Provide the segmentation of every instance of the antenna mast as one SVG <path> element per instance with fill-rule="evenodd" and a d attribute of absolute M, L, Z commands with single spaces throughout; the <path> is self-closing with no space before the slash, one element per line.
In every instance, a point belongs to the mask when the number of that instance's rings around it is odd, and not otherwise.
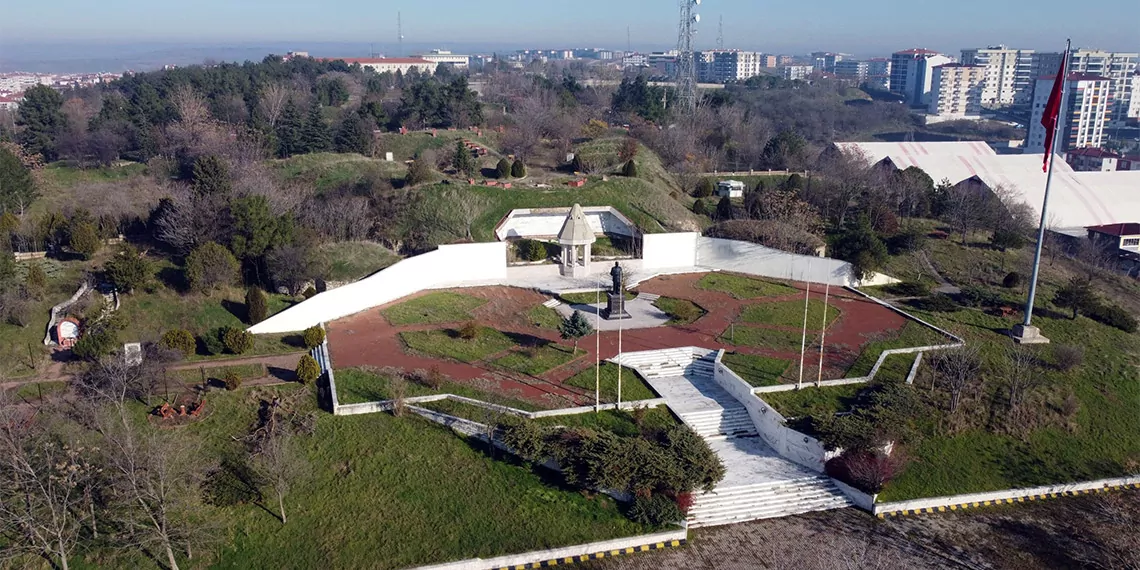
<path fill-rule="evenodd" d="M 398 11 L 397 23 L 398 31 L 397 29 L 398 37 L 398 52 L 401 58 L 404 54 L 402 42 L 403 42 L 404 36 L 402 32 L 402 13 Z"/>
<path fill-rule="evenodd" d="M 630 28 L 627 24 L 627 53 L 632 53 L 632 48 L 631 35 Z"/>
<path fill-rule="evenodd" d="M 723 15 L 721 15 L 719 21 L 718 30 L 718 34 L 716 44 L 718 50 L 724 50 L 724 44 L 723 21 Z"/>
<path fill-rule="evenodd" d="M 681 112 L 691 117 L 696 108 L 697 102 L 697 92 L 696 71 L 693 47 L 693 38 L 696 33 L 696 25 L 700 20 L 699 14 L 695 12 L 695 8 L 700 5 L 701 0 L 680 0 L 680 15 L 678 48 L 677 80 L 678 102 Z"/>

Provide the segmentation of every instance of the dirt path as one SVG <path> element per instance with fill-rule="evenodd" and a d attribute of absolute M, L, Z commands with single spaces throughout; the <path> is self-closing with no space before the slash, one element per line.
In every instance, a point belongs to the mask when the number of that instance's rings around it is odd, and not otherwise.
<path fill-rule="evenodd" d="M 935 292 L 952 295 L 960 293 L 960 289 L 952 284 L 941 275 L 933 265 L 926 252 L 920 250 L 916 255 L 925 269 L 938 281 L 939 285 L 935 290 Z"/>
<path fill-rule="evenodd" d="M 246 384 L 253 385 L 271 384 L 295 380 L 295 371 L 297 364 L 304 352 L 293 353 L 243 357 L 215 360 L 209 360 L 179 363 L 167 367 L 168 371 L 196 370 L 200 368 L 210 368 L 254 364 L 264 364 L 268 375 L 262 378 L 246 380 Z M 4 382 L 0 383 L 0 390 L 17 389 L 26 385 L 48 382 L 66 382 L 73 379 L 73 375 L 62 373 L 62 363 L 52 362 L 58 365 L 48 368 L 55 373 L 51 376 L 46 372 L 42 375 Z"/>

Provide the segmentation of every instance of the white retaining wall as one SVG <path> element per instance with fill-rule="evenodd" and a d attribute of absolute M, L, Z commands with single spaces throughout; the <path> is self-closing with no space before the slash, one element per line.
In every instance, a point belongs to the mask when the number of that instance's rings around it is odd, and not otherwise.
<path fill-rule="evenodd" d="M 609 553 L 627 549 L 686 540 L 687 530 L 683 528 L 657 533 L 564 547 L 485 559 L 472 559 L 442 564 L 419 567 L 419 570 L 489 570 L 497 568 L 523 567 L 530 564 L 553 560 L 558 560 L 562 564 L 562 559 L 582 557 L 597 553 Z"/>
<path fill-rule="evenodd" d="M 442 245 L 437 250 L 403 260 L 372 276 L 351 284 L 319 294 L 248 329 L 253 334 L 266 334 L 296 332 L 323 322 L 330 321 L 390 302 L 422 290 L 460 286 L 465 282 L 505 279 L 507 269 L 506 242 Z"/>
<path fill-rule="evenodd" d="M 874 515 L 885 514 L 896 512 L 913 511 L 979 503 L 1008 502 L 1012 500 L 1031 498 L 1041 498 L 1051 496 L 1082 493 L 1128 486 L 1140 485 L 1140 475 L 1120 478 L 1106 479 L 1075 483 L 1049 485 L 1019 489 L 1012 489 L 990 492 L 938 497 L 883 503 L 879 503 L 874 506 Z"/>
<path fill-rule="evenodd" d="M 875 501 L 878 495 L 872 495 L 859 490 L 837 479 L 832 478 L 832 482 L 850 499 L 855 506 L 868 512 L 874 512 L 875 508 Z"/>
<path fill-rule="evenodd" d="M 844 261 L 830 258 L 795 254 L 748 242 L 716 238 L 698 237 L 697 242 L 697 265 L 713 269 L 774 278 L 844 286 L 863 286 L 882 285 L 899 282 L 898 280 L 882 274 L 874 274 L 863 282 L 856 278 L 850 264 Z"/>
<path fill-rule="evenodd" d="M 701 234 L 694 232 L 687 233 L 647 234 L 643 236 L 642 268 L 649 270 L 653 269 L 695 267 L 698 263 L 698 253 L 697 244 Z"/>
<path fill-rule="evenodd" d="M 760 436 L 782 457 L 819 473 L 823 473 L 825 463 L 831 456 L 819 441 L 787 427 L 785 418 L 778 412 L 754 393 L 751 386 L 721 362 L 722 350 L 717 355 L 714 371 L 714 381 L 729 393 L 746 408 Z"/>

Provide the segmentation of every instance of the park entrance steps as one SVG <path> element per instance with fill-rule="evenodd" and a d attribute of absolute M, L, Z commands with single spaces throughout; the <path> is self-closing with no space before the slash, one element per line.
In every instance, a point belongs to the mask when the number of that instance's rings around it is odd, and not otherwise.
<path fill-rule="evenodd" d="M 850 506 L 850 501 L 827 477 L 781 457 L 761 439 L 744 405 L 717 384 L 713 378 L 716 352 L 699 348 L 687 347 L 620 354 L 612 360 L 637 371 L 656 392 L 665 398 L 670 410 L 707 441 L 726 466 L 726 476 L 712 492 L 696 494 L 688 516 L 689 526 L 694 528 L 736 523 Z"/>

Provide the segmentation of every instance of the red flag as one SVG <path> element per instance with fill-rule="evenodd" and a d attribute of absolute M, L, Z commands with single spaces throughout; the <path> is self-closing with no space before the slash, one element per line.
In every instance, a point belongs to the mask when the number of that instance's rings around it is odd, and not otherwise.
<path fill-rule="evenodd" d="M 1042 117 L 1041 122 L 1046 131 L 1045 142 L 1045 153 L 1043 171 L 1047 171 L 1049 162 L 1053 152 L 1053 142 L 1056 134 L 1058 117 L 1061 113 L 1061 106 L 1063 89 L 1067 78 L 1064 77 L 1066 68 L 1066 61 L 1068 49 L 1062 57 L 1061 67 L 1057 75 Z"/>

